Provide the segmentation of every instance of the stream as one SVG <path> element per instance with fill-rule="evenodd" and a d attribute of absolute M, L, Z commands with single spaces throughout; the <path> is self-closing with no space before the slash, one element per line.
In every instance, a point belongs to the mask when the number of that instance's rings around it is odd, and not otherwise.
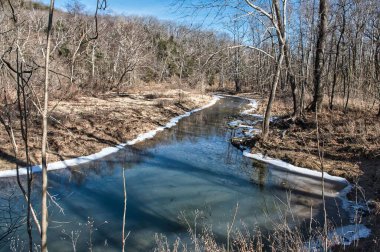
<path fill-rule="evenodd" d="M 219 242 L 226 243 L 227 227 L 235 219 L 233 229 L 258 228 L 264 232 L 272 232 L 274 223 L 281 223 L 286 219 L 290 226 L 301 226 L 310 221 L 311 215 L 315 222 L 322 221 L 321 181 L 315 177 L 279 169 L 272 165 L 267 165 L 243 156 L 242 151 L 232 146 L 229 141 L 235 135 L 235 130 L 227 127 L 228 123 L 243 116 L 239 113 L 248 106 L 249 101 L 239 98 L 227 97 L 220 100 L 213 106 L 197 112 L 181 120 L 173 127 L 157 133 L 155 137 L 125 148 L 104 158 L 66 169 L 49 172 L 49 191 L 63 210 L 50 202 L 49 211 L 48 247 L 50 251 L 73 251 L 72 243 L 76 241 L 76 251 L 87 251 L 90 247 L 95 251 L 120 251 L 124 196 L 122 171 L 125 170 L 127 198 L 126 230 L 129 234 L 126 244 L 126 251 L 150 251 L 156 246 L 154 234 L 164 234 L 171 243 L 178 237 L 190 243 L 188 225 L 194 228 L 197 222 L 197 233 L 204 227 L 210 227 Z M 345 188 L 346 184 L 333 181 L 326 181 L 326 202 L 329 218 L 339 226 L 349 224 L 349 216 L 342 207 L 342 201 L 337 197 L 337 192 Z M 1 244 L 1 251 L 9 251 L 10 246 L 27 251 L 27 238 L 25 228 L 20 228 L 9 242 Z M 12 191 L 19 192 L 15 178 L 1 178 L 0 183 L 1 193 L 10 195 Z M 40 197 L 40 174 L 35 174 L 34 196 L 36 203 Z M 24 207 L 24 202 L 17 195 L 12 197 L 13 205 L 18 211 Z"/>

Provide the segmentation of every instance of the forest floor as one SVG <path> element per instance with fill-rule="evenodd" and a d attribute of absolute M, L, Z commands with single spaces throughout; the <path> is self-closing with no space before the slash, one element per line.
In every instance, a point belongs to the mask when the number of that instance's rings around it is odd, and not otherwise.
<path fill-rule="evenodd" d="M 211 96 L 182 90 L 163 90 L 159 87 L 153 91 L 145 90 L 122 94 L 111 93 L 97 97 L 79 96 L 69 101 L 52 101 L 49 105 L 53 108 L 49 122 L 48 141 L 49 162 L 64 160 L 95 153 L 106 147 L 112 146 L 132 140 L 140 134 L 164 125 L 172 118 L 186 112 L 210 103 Z M 14 157 L 11 144 L 5 130 L 0 130 L 0 170 L 13 169 L 17 161 L 21 166 L 25 166 L 25 154 L 17 159 Z M 40 164 L 41 129 L 40 118 L 36 116 L 31 120 L 29 128 L 29 143 L 31 164 Z M 16 140 L 21 153 L 23 149 L 21 134 L 15 134 Z M 20 131 L 17 127 L 15 133 Z"/>
<path fill-rule="evenodd" d="M 380 136 L 380 118 L 376 116 L 377 109 L 362 103 L 352 103 L 346 113 L 342 107 L 337 105 L 333 110 L 329 110 L 326 103 L 318 118 L 318 126 L 320 130 L 319 142 L 321 147 L 319 153 L 315 113 L 306 111 L 302 117 L 292 122 L 289 118 L 292 112 L 292 99 L 284 97 L 278 97 L 273 105 L 272 116 L 279 118 L 271 122 L 268 140 L 264 142 L 257 136 L 246 144 L 252 148 L 251 153 L 263 153 L 270 157 L 277 158 L 297 166 L 321 171 L 320 152 L 322 156 L 324 170 L 332 175 L 343 177 L 358 186 L 360 198 L 372 203 L 372 213 L 365 218 L 365 224 L 372 229 L 374 235 L 362 242 L 365 248 L 373 248 L 380 245 Z M 256 113 L 264 115 L 266 100 L 260 100 Z M 239 96 L 250 98 L 259 98 L 253 94 L 243 94 Z M 353 190 L 348 198 L 355 199 L 356 190 Z"/>

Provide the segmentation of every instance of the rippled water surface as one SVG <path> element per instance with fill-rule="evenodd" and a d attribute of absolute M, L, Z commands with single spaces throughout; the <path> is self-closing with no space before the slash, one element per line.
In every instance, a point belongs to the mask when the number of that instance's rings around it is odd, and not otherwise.
<path fill-rule="evenodd" d="M 78 236 L 77 247 L 78 251 L 84 251 L 92 246 L 94 251 L 120 251 L 123 207 L 123 190 L 122 169 L 125 169 L 128 198 L 127 207 L 126 230 L 130 233 L 126 245 L 127 251 L 143 251 L 150 250 L 155 246 L 154 233 L 164 233 L 171 241 L 178 236 L 188 240 L 186 219 L 192 226 L 196 215 L 199 226 L 211 226 L 219 242 L 225 241 L 227 224 L 231 222 L 236 211 L 235 228 L 245 226 L 252 227 L 257 226 L 270 232 L 274 223 L 282 221 L 286 218 L 279 213 L 285 213 L 290 224 L 309 219 L 311 206 L 313 218 L 317 220 L 321 217 L 320 181 L 305 175 L 288 173 L 243 157 L 241 152 L 228 143 L 235 132 L 225 126 L 236 118 L 248 102 L 238 98 L 226 98 L 219 101 L 213 106 L 193 114 L 189 117 L 183 119 L 175 126 L 157 134 L 154 138 L 126 148 L 101 160 L 94 161 L 82 166 L 56 171 L 49 173 L 49 190 L 63 209 L 64 213 L 60 212 L 59 208 L 51 204 L 50 209 L 48 238 L 50 251 L 72 251 L 71 235 Z M 329 215 L 336 221 L 346 218 L 343 211 L 336 211 L 341 201 L 332 197 L 328 197 Z M 0 179 L 0 186 L 3 192 L 10 191 L 15 184 L 15 178 Z M 326 186 L 331 195 L 345 186 L 328 182 Z M 38 198 L 40 176 L 36 175 L 33 197 Z M 26 239 L 25 231 L 21 230 L 17 233 L 21 240 Z M 9 243 L 3 245 L 2 251 L 9 251 Z M 22 242 L 16 242 L 15 246 L 22 247 Z M 336 212 L 340 214 L 339 218 L 333 218 Z M 18 201 L 20 208 L 22 203 Z"/>

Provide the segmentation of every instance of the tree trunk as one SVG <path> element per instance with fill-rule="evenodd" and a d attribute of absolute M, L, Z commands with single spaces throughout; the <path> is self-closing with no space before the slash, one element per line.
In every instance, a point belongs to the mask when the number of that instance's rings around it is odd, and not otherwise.
<path fill-rule="evenodd" d="M 286 82 L 288 82 L 290 85 L 292 93 L 293 105 L 293 112 L 292 116 L 293 118 L 297 117 L 300 113 L 300 109 L 298 101 L 297 92 L 298 92 L 296 82 L 295 76 L 292 69 L 290 60 L 289 51 L 287 44 L 284 47 L 285 61 L 287 69 Z"/>
<path fill-rule="evenodd" d="M 91 61 L 92 69 L 92 73 L 91 78 L 92 76 L 92 81 L 94 81 L 95 77 L 95 59 L 96 61 L 95 52 L 96 45 L 94 42 L 92 49 Z"/>
<path fill-rule="evenodd" d="M 46 52 L 45 65 L 45 73 L 44 96 L 44 107 L 42 113 L 42 154 L 41 152 L 42 160 L 42 193 L 41 222 L 41 252 L 47 252 L 47 233 L 48 221 L 47 198 L 48 179 L 47 176 L 47 154 L 46 150 L 47 146 L 47 130 L 48 108 L 48 97 L 49 75 L 49 70 L 50 48 L 51 41 L 50 37 L 52 26 L 54 7 L 54 0 L 50 0 L 49 16 L 48 23 Z"/>
<path fill-rule="evenodd" d="M 311 106 L 311 111 L 320 111 L 322 107 L 323 97 L 324 93 L 323 92 L 322 76 L 324 63 L 323 62 L 327 31 L 327 10 L 328 12 L 327 1 L 329 0 L 320 0 L 319 11 L 320 22 L 317 42 L 316 53 L 314 67 L 314 77 L 313 81 L 314 85 L 314 91 L 313 100 Z"/>
<path fill-rule="evenodd" d="M 345 103 L 344 110 L 346 113 L 348 109 L 348 105 L 350 96 L 350 79 L 347 81 L 347 78 L 350 76 L 344 76 L 344 82 L 347 82 L 347 93 L 346 101 Z"/>
<path fill-rule="evenodd" d="M 224 81 L 225 83 L 224 70 L 224 64 L 222 60 L 221 65 L 221 69 L 219 81 L 219 89 L 220 89 L 224 90 L 225 86 L 225 85 Z"/>
<path fill-rule="evenodd" d="M 300 112 L 300 106 L 298 101 L 298 97 L 297 94 L 298 90 L 295 78 L 293 74 L 288 74 L 288 81 L 290 84 L 292 92 L 293 106 L 293 112 L 292 117 L 295 118 L 299 116 Z"/>
<path fill-rule="evenodd" d="M 241 92 L 241 83 L 239 78 L 237 78 L 239 77 L 235 78 L 235 92 L 237 93 Z"/>
<path fill-rule="evenodd" d="M 234 74 L 235 90 L 237 93 L 241 92 L 241 87 L 240 70 L 240 50 L 239 48 L 235 50 L 234 64 L 235 64 Z"/>
<path fill-rule="evenodd" d="M 336 49 L 336 54 L 334 68 L 333 82 L 332 86 L 330 102 L 329 106 L 331 110 L 333 109 L 333 105 L 335 92 L 335 88 L 337 83 L 337 75 L 338 61 L 340 53 L 340 46 L 343 36 L 345 32 L 345 26 L 346 22 L 345 13 L 345 9 L 343 5 L 342 17 L 343 15 L 343 21 L 341 30 L 339 38 L 337 42 Z"/>
<path fill-rule="evenodd" d="M 379 105 L 379 110 L 377 116 L 380 117 L 380 42 L 378 41 L 376 46 L 375 53 L 375 58 L 374 62 L 375 66 L 375 74 L 378 87 Z"/>
<path fill-rule="evenodd" d="M 275 98 L 275 95 L 278 83 L 280 78 L 282 62 L 284 58 L 284 45 L 280 45 L 280 54 L 277 63 L 276 68 L 276 72 L 272 85 L 270 95 L 267 106 L 264 118 L 263 124 L 263 128 L 262 137 L 264 141 L 267 139 L 269 131 L 269 125 L 271 113 L 272 106 Z"/>

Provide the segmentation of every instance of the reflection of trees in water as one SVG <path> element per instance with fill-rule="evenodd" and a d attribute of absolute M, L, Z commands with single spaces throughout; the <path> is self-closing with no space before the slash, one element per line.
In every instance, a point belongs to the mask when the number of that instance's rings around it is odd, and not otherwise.
<path fill-rule="evenodd" d="M 233 129 L 228 129 L 225 135 L 226 146 L 227 144 L 226 151 L 224 157 L 225 157 L 224 160 L 223 160 L 225 164 L 229 164 L 234 165 L 238 164 L 239 170 L 244 172 L 251 171 L 251 167 L 248 171 L 247 167 L 247 163 L 250 163 L 243 156 L 241 150 L 232 145 L 231 140 L 231 139 L 235 137 L 237 132 L 235 128 L 231 128 Z"/>
<path fill-rule="evenodd" d="M 304 179 L 310 179 L 307 175 L 297 174 L 293 174 L 288 172 L 276 170 L 276 168 L 261 162 L 250 159 L 249 165 L 246 161 L 245 165 L 241 165 L 242 169 L 249 177 L 251 182 L 258 186 L 260 191 L 267 190 L 271 190 L 271 194 L 275 195 L 275 204 L 280 208 L 276 211 L 286 211 L 283 213 L 291 212 L 292 218 L 297 217 L 295 224 L 302 226 L 305 223 L 309 223 L 310 212 L 310 208 L 313 207 L 313 220 L 316 226 L 320 225 L 319 221 L 323 221 L 323 217 L 320 210 L 322 206 L 322 198 L 319 184 L 310 183 L 306 188 L 300 182 Z M 326 202 L 329 217 L 331 222 L 337 221 L 336 225 L 341 225 L 349 220 L 347 214 L 342 208 L 342 206 L 335 197 L 326 197 Z M 330 190 L 339 191 L 336 189 L 332 189 Z M 314 180 L 319 181 L 319 179 Z"/>
<path fill-rule="evenodd" d="M 233 156 L 232 154 L 235 148 L 232 144 L 228 144 L 227 146 L 226 153 L 224 161 L 227 164 L 232 164 L 233 162 Z M 227 135 L 228 139 L 232 139 L 234 137 L 235 133 L 235 129 L 232 129 L 227 131 Z"/>
<path fill-rule="evenodd" d="M 195 143 L 201 138 L 206 140 L 217 137 L 226 137 L 226 134 L 231 134 L 225 127 L 229 117 L 235 115 L 241 102 L 236 103 L 233 99 L 223 99 L 215 106 L 211 108 L 199 111 L 186 118 L 181 119 L 175 127 L 160 132 L 152 139 L 147 140 L 132 146 L 127 146 L 118 152 L 101 159 L 92 161 L 78 166 L 74 166 L 68 169 L 57 170 L 48 174 L 53 188 L 59 188 L 63 191 L 72 191 L 72 184 L 81 185 L 94 176 L 101 177 L 111 176 L 121 168 L 130 168 L 143 161 L 151 157 L 152 153 L 148 152 L 150 148 L 166 145 L 178 142 L 188 142 Z M 9 188 L 9 184 L 14 182 L 13 178 L 1 180 L 0 187 Z M 226 162 L 231 162 L 233 150 L 229 144 L 226 157 Z M 41 178 L 40 174 L 35 174 L 34 182 L 36 191 Z M 22 181 L 25 178 L 21 177 Z"/>
<path fill-rule="evenodd" d="M 264 190 L 265 186 L 269 186 L 268 184 L 269 176 L 268 178 L 269 173 L 267 165 L 261 162 L 256 161 L 252 159 L 246 159 L 248 158 L 244 159 L 243 160 L 240 169 L 245 173 L 251 182 L 259 187 L 260 191 Z"/>
<path fill-rule="evenodd" d="M 196 112 L 189 117 L 182 118 L 175 127 L 158 133 L 154 138 L 146 140 L 133 146 L 127 146 L 122 150 L 99 160 L 95 160 L 78 166 L 74 166 L 69 169 L 65 169 L 60 175 L 69 176 L 65 171 L 69 171 L 72 179 L 80 183 L 86 176 L 91 175 L 105 176 L 113 173 L 114 169 L 118 168 L 121 164 L 125 167 L 128 168 L 141 161 L 142 157 L 147 158 L 147 153 L 143 150 L 155 147 L 158 145 L 167 145 L 175 142 L 188 141 L 195 143 L 200 137 L 204 137 L 208 138 L 218 136 L 223 136 L 226 134 L 224 125 L 227 117 L 237 113 L 236 111 L 243 100 L 238 98 L 221 99 L 216 106 Z M 55 171 L 56 174 L 62 171 Z M 0 183 L 1 187 L 5 183 Z"/>
<path fill-rule="evenodd" d="M 83 184 L 87 179 L 91 179 L 92 176 L 105 177 L 110 176 L 122 168 L 126 169 L 130 168 L 139 163 L 145 158 L 149 158 L 149 154 L 145 151 L 140 149 L 133 146 L 126 146 L 125 148 L 100 160 L 96 160 L 83 164 L 79 166 L 72 167 L 68 169 L 55 172 L 60 173 L 60 177 L 65 176 L 68 183 L 75 183 L 79 185 Z"/>
<path fill-rule="evenodd" d="M 208 139 L 209 138 L 226 134 L 223 121 L 224 122 L 226 117 L 235 112 L 237 105 L 232 103 L 229 98 L 228 100 L 221 100 L 218 105 L 211 108 L 199 111 L 186 118 L 181 119 L 176 126 L 158 133 L 154 138 L 146 140 L 133 146 L 127 146 L 118 152 L 101 159 L 92 161 L 78 166 L 74 166 L 68 169 L 59 170 L 49 174 L 55 183 L 59 183 L 61 187 L 70 187 L 72 182 L 78 185 L 83 184 L 86 180 L 91 178 L 91 176 L 107 176 L 111 175 L 119 168 L 129 168 L 139 163 L 144 159 L 149 158 L 149 153 L 145 150 L 161 145 L 168 145 L 177 142 L 181 142 L 188 141 L 192 143 L 196 143 L 200 137 Z M 0 183 L 0 187 L 5 185 L 4 183 Z M 39 175 L 37 174 L 37 180 Z"/>
<path fill-rule="evenodd" d="M 176 142 L 188 141 L 195 144 L 199 138 L 209 139 L 218 136 L 225 136 L 225 128 L 226 118 L 236 112 L 236 104 L 233 104 L 229 99 L 224 101 L 224 99 L 218 102 L 219 104 L 210 108 L 196 112 L 189 117 L 184 118 L 179 121 L 175 127 L 166 130 L 158 133 L 153 139 L 149 139 L 143 142 L 136 144 L 135 146 L 143 148 L 153 148 L 159 145 L 167 145 Z"/>
<path fill-rule="evenodd" d="M 15 236 L 16 232 L 25 224 L 25 214 L 23 210 L 26 207 L 22 205 L 26 202 L 22 198 L 17 196 L 19 191 L 15 186 L 9 186 L 6 190 L 2 190 L 0 194 L 0 247 L 5 247 L 9 242 L 11 238 Z"/>
<path fill-rule="evenodd" d="M 180 120 L 177 126 L 159 133 L 153 138 L 132 146 L 127 146 L 118 152 L 101 159 L 82 165 L 49 173 L 51 194 L 59 194 L 59 198 L 64 200 L 64 207 L 70 210 L 70 204 L 79 198 L 69 197 L 72 192 L 76 192 L 75 185 L 81 186 L 87 181 L 95 181 L 96 186 L 103 186 L 102 182 L 98 183 L 94 178 L 98 178 L 121 175 L 121 169 L 128 169 L 152 158 L 158 158 L 163 162 L 169 164 L 164 168 L 173 170 L 190 165 L 184 160 L 179 160 L 166 156 L 159 157 L 152 149 L 171 144 L 187 144 L 183 142 L 197 143 L 200 138 L 218 145 L 214 140 L 220 141 L 226 139 L 226 145 L 223 149 L 225 155 L 219 161 L 228 164 L 227 168 L 231 168 L 232 172 L 219 171 L 215 172 L 207 167 L 197 167 L 197 164 L 189 168 L 193 176 L 203 177 L 207 176 L 207 180 L 217 185 L 244 185 L 244 190 L 236 188 L 237 192 L 245 193 L 250 184 L 247 179 L 262 191 L 268 188 L 274 188 L 273 192 L 282 200 L 286 198 L 281 181 L 288 179 L 284 176 L 279 178 L 276 173 L 272 174 L 271 168 L 264 164 L 243 157 L 240 151 L 233 147 L 228 141 L 234 134 L 234 130 L 227 130 L 225 126 L 236 113 L 236 109 L 239 104 L 229 100 L 225 100 L 220 104 L 212 108 L 197 112 L 190 117 Z M 120 196 L 116 190 L 122 191 L 122 183 L 117 182 L 104 190 L 96 191 L 97 195 L 93 197 L 91 193 L 94 188 L 83 186 L 82 190 L 78 195 L 90 195 L 104 208 L 104 212 L 117 212 L 115 209 Z M 131 194 L 128 200 L 130 204 L 128 208 L 129 213 L 139 213 L 138 220 L 149 220 L 150 224 L 154 221 L 158 225 L 170 220 L 158 215 L 150 214 L 156 209 L 147 209 L 139 194 Z M 305 205 L 304 209 L 314 202 L 314 207 L 318 207 L 319 202 L 315 195 L 307 194 L 294 190 L 292 200 L 293 206 Z M 0 188 L 6 188 L 16 180 L 0 180 Z M 192 199 L 192 190 L 186 190 L 181 198 Z M 40 175 L 35 174 L 35 192 L 41 191 L 38 187 Z M 266 193 L 260 194 L 260 200 L 266 200 Z M 105 198 L 109 198 L 101 204 L 100 200 Z M 181 193 L 177 191 L 172 193 L 177 196 Z M 210 209 L 205 209 L 205 213 L 211 213 Z M 82 205 L 87 206 L 85 202 L 80 201 Z M 177 225 L 173 221 L 173 226 Z M 19 209 L 23 209 L 20 205 Z"/>
<path fill-rule="evenodd" d="M 179 142 L 188 142 L 195 143 L 201 138 L 207 139 L 220 136 L 225 136 L 226 130 L 224 126 L 226 122 L 226 118 L 236 112 L 236 105 L 229 100 L 221 100 L 220 104 L 209 109 L 201 110 L 189 117 L 181 119 L 175 127 L 159 132 L 155 137 L 136 144 L 132 146 L 127 146 L 123 149 L 100 160 L 96 160 L 76 167 L 69 168 L 70 173 L 64 175 L 69 176 L 69 180 L 79 184 L 81 184 L 92 175 L 101 176 L 107 176 L 111 175 L 119 168 L 129 168 L 143 161 L 143 159 L 149 158 L 151 154 L 146 150 L 159 146 L 167 145 Z M 232 153 L 232 151 L 227 152 Z"/>
<path fill-rule="evenodd" d="M 258 184 L 261 191 L 264 189 L 265 184 L 267 180 L 268 171 L 268 167 L 266 165 L 262 164 L 255 164 L 256 174 L 256 178 L 257 184 Z"/>

